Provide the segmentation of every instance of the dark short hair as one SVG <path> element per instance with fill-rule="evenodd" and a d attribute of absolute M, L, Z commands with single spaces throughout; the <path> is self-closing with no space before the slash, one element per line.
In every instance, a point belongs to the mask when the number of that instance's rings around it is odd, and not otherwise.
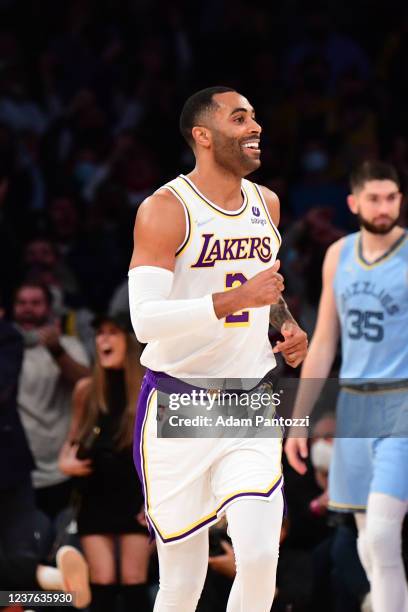
<path fill-rule="evenodd" d="M 126 333 L 132 333 L 133 329 L 131 321 L 129 311 L 119 311 L 112 313 L 97 313 L 91 322 L 92 327 L 95 329 L 96 333 L 104 323 L 111 323 Z"/>
<path fill-rule="evenodd" d="M 374 180 L 390 180 L 396 183 L 399 189 L 400 187 L 400 180 L 396 169 L 390 164 L 376 160 L 366 160 L 351 173 L 350 180 L 350 185 L 352 193 L 362 190 L 366 182 Z"/>
<path fill-rule="evenodd" d="M 59 253 L 57 244 L 50 234 L 46 233 L 40 233 L 36 232 L 29 236 L 28 236 L 23 246 L 23 251 L 25 255 L 28 246 L 37 242 L 46 243 L 50 246 L 53 253 L 58 260 Z"/>
<path fill-rule="evenodd" d="M 179 125 L 181 133 L 190 147 L 192 147 L 194 143 L 192 135 L 192 128 L 197 125 L 201 119 L 202 115 L 207 112 L 215 110 L 218 106 L 212 97 L 215 95 L 230 92 L 235 92 L 235 89 L 223 86 L 214 86 L 198 91 L 187 99 L 183 107 L 180 117 Z"/>
<path fill-rule="evenodd" d="M 50 308 L 53 304 L 53 297 L 51 292 L 49 288 L 46 284 L 36 281 L 24 281 L 19 284 L 15 290 L 14 295 L 14 302 L 16 299 L 18 294 L 22 289 L 27 288 L 33 288 L 38 289 L 42 291 L 47 303 Z"/>

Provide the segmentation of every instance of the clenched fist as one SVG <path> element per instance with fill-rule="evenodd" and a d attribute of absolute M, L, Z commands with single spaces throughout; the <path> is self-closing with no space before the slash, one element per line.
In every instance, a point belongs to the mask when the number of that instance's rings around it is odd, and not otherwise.
<path fill-rule="evenodd" d="M 281 261 L 277 260 L 272 267 L 257 274 L 240 287 L 245 303 L 245 307 L 259 307 L 274 304 L 278 302 L 284 289 L 284 280 L 282 275 L 278 273 Z"/>
<path fill-rule="evenodd" d="M 228 315 L 233 314 L 246 308 L 265 306 L 278 303 L 284 288 L 284 279 L 278 272 L 281 262 L 277 260 L 272 267 L 255 275 L 239 287 L 220 293 L 216 293 L 212 295 L 215 314 L 219 320 Z"/>

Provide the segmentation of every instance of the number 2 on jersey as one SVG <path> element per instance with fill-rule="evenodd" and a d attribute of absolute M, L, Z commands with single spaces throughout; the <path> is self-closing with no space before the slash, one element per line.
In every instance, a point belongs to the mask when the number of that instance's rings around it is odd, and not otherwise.
<path fill-rule="evenodd" d="M 229 327 L 235 326 L 236 327 L 245 326 L 249 326 L 249 311 L 245 310 L 226 316 L 224 326 Z M 240 286 L 245 283 L 247 279 L 244 274 L 238 272 L 238 273 L 226 273 L 225 287 L 227 290 L 235 288 Z"/>

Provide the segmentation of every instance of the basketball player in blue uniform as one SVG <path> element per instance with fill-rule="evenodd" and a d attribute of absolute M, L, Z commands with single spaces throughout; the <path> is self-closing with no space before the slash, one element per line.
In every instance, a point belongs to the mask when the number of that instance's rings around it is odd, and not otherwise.
<path fill-rule="evenodd" d="M 341 387 L 337 409 L 337 431 L 329 483 L 330 507 L 334 510 L 354 513 L 358 529 L 358 551 L 371 585 L 371 598 L 374 612 L 408 612 L 408 593 L 401 553 L 401 537 L 402 523 L 408 508 L 408 281 L 408 232 L 398 224 L 402 197 L 397 173 L 392 166 L 376 161 L 366 161 L 351 176 L 351 194 L 348 199 L 349 208 L 359 219 L 360 231 L 339 240 L 328 249 L 323 266 L 323 286 L 317 322 L 310 349 L 302 368 L 302 379 L 320 379 L 322 385 L 331 369 L 340 335 L 342 344 Z M 306 470 L 303 460 L 307 455 L 307 441 L 303 438 L 288 438 L 285 449 L 290 464 L 301 474 Z M 295 415 L 309 413 L 318 391 L 316 384 L 312 391 L 301 384 L 295 407 Z"/>
<path fill-rule="evenodd" d="M 136 219 L 134 239 L 135 245 L 129 273 L 129 296 L 131 317 L 137 337 L 147 345 L 141 359 L 147 370 L 139 399 L 134 448 L 134 458 L 144 489 L 147 520 L 156 537 L 160 570 L 160 588 L 154 608 L 155 612 L 193 612 L 196 608 L 208 568 L 208 529 L 225 511 L 236 558 L 237 574 L 228 603 L 228 612 L 269 612 L 273 600 L 282 512 L 281 440 L 276 438 L 157 438 L 157 386 L 163 378 L 180 386 L 180 379 L 260 379 L 276 365 L 274 352 L 281 352 L 287 363 L 295 367 L 304 359 L 307 345 L 306 335 L 293 320 L 281 296 L 284 286 L 276 258 L 281 239 L 278 231 L 279 201 L 274 193 L 243 178 L 260 166 L 260 129 L 248 100 L 232 89 L 217 87 L 200 91 L 187 100 L 181 115 L 180 127 L 197 160 L 194 170 L 167 183 L 141 205 Z M 273 349 L 268 339 L 269 316 L 283 335 L 285 339 Z"/>

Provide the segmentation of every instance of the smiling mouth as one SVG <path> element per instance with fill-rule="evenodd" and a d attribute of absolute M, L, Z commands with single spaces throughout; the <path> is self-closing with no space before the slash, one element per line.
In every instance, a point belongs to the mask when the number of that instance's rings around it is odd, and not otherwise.
<path fill-rule="evenodd" d="M 259 141 L 255 140 L 252 141 L 248 141 L 241 144 L 241 148 L 246 152 L 244 153 L 251 155 L 251 157 L 254 156 L 258 159 L 261 151 L 259 145 Z"/>
<path fill-rule="evenodd" d="M 259 142 L 260 141 L 255 140 L 253 141 L 248 141 L 242 144 L 242 148 L 249 149 L 253 150 L 260 151 Z"/>

